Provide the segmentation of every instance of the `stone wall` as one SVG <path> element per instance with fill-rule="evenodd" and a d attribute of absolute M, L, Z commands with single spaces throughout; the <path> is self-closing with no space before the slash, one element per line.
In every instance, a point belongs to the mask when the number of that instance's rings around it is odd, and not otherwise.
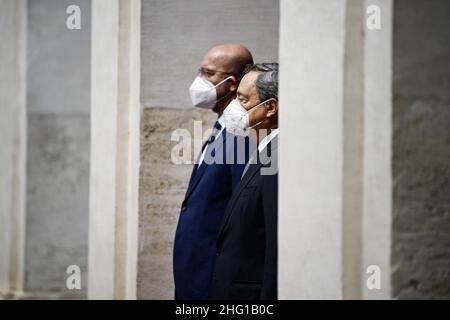
<path fill-rule="evenodd" d="M 187 164 L 175 165 L 171 160 L 171 150 L 179 142 L 171 141 L 171 136 L 174 129 L 179 128 L 188 129 L 193 138 L 194 121 L 203 121 L 203 130 L 211 128 L 216 118 L 214 112 L 195 109 L 180 110 L 165 108 L 146 108 L 143 113 L 141 128 L 141 153 L 139 219 L 138 299 L 173 299 L 172 254 L 173 242 L 180 209 L 187 187 L 193 164 Z"/>
<path fill-rule="evenodd" d="M 450 105 L 450 2 L 443 0 L 422 1 L 418 0 L 396 0 L 394 11 L 394 69 L 393 160 L 394 196 L 393 209 L 392 288 L 394 298 L 409 299 L 450 299 Z"/>
<path fill-rule="evenodd" d="M 199 0 L 174 0 L 170 1 L 162 0 L 142 0 L 142 37 L 141 62 L 142 81 L 141 98 L 144 107 L 172 107 L 183 108 L 189 101 L 189 94 L 187 89 L 195 76 L 202 58 L 208 49 L 217 44 L 229 42 L 237 42 L 246 45 L 252 53 L 256 62 L 265 62 L 278 61 L 278 23 L 279 5 L 278 0 L 233 0 L 221 1 Z"/>
<path fill-rule="evenodd" d="M 87 276 L 87 252 L 89 173 L 90 119 L 89 113 L 90 71 L 90 0 L 28 0 L 28 7 L 27 95 L 28 105 L 27 195 L 26 248 L 26 263 L 25 290 L 35 292 L 66 291 L 66 268 L 73 264 L 81 266 L 82 297 L 85 293 Z M 66 8 L 72 4 L 79 5 L 81 10 L 81 30 L 69 30 L 66 26 Z"/>

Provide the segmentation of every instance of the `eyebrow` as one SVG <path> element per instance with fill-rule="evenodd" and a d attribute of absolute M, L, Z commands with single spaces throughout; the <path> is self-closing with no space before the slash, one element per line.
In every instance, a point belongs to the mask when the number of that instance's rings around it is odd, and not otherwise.
<path fill-rule="evenodd" d="M 248 99 L 248 96 L 247 96 L 238 90 L 237 93 L 238 96 L 241 96 L 247 99 Z"/>
<path fill-rule="evenodd" d="M 202 69 L 206 71 L 207 72 L 217 72 L 225 74 L 231 74 L 231 72 L 228 72 L 223 70 L 213 69 L 215 68 L 208 65 L 208 66 L 203 67 L 201 66 L 200 65 L 200 69 Z"/>

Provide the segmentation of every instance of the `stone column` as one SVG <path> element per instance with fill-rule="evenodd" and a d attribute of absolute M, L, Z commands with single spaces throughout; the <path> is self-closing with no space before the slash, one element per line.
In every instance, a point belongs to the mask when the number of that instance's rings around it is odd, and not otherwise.
<path fill-rule="evenodd" d="M 91 158 L 89 240 L 89 263 L 88 298 L 93 299 L 134 299 L 136 295 L 137 233 L 138 223 L 138 195 L 140 106 L 139 102 L 140 70 L 139 52 L 140 44 L 140 1 L 116 0 L 94 0 L 92 4 L 92 46 L 91 57 L 92 61 L 91 86 Z"/>
<path fill-rule="evenodd" d="M 280 25 L 280 130 L 279 219 L 279 299 L 306 299 L 311 298 L 334 299 L 342 298 L 342 237 L 343 127 L 344 68 L 345 30 L 345 0 L 313 1 L 298 1 L 289 0 L 281 2 Z"/>
<path fill-rule="evenodd" d="M 366 9 L 374 5 L 380 9 L 380 29 L 369 30 L 365 27 L 364 50 L 364 119 L 364 133 L 363 174 L 362 178 L 363 184 L 363 209 L 362 242 L 363 246 L 362 257 L 363 290 L 362 299 L 387 299 L 391 297 L 391 236 L 392 214 L 392 108 L 392 75 L 393 71 L 392 62 L 393 5 L 392 0 L 366 0 L 364 11 L 367 20 L 369 16 Z M 370 289 L 366 284 L 366 279 L 371 275 L 367 273 L 369 266 L 379 266 L 381 274 L 380 289 Z"/>
<path fill-rule="evenodd" d="M 2 43 L 0 50 L 0 67 L 2 78 L 0 85 L 0 136 L 1 142 L 0 163 L 0 296 L 10 297 L 15 294 L 20 294 L 23 289 L 24 263 L 26 168 L 26 15 L 26 0 L 0 0 L 0 36 Z"/>
<path fill-rule="evenodd" d="M 282 132 L 280 136 L 279 221 L 279 298 L 284 299 L 331 299 L 390 298 L 390 281 L 391 175 L 390 165 L 391 151 L 391 28 L 391 0 L 370 1 L 381 8 L 381 30 L 367 30 L 366 25 L 368 3 L 350 0 L 313 2 L 285 0 L 281 3 L 280 36 L 280 125 Z M 369 265 L 377 265 L 381 271 L 381 289 L 368 290 L 366 283 L 369 276 L 366 272 Z"/>

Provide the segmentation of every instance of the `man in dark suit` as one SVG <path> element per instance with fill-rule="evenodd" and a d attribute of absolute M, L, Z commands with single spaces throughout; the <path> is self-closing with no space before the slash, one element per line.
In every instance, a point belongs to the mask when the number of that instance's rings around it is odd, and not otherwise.
<path fill-rule="evenodd" d="M 277 298 L 277 225 L 278 167 L 277 162 L 278 130 L 278 63 L 258 64 L 249 67 L 239 86 L 236 99 L 224 111 L 225 121 L 227 130 L 244 135 L 249 135 L 258 144 L 258 148 L 252 156 L 244 171 L 242 179 L 234 192 L 227 207 L 218 236 L 215 268 L 213 278 L 212 299 L 243 299 L 256 300 Z"/>
<path fill-rule="evenodd" d="M 217 235 L 224 212 L 233 190 L 239 182 L 246 163 L 248 159 L 245 154 L 237 153 L 237 147 L 249 141 L 235 141 L 239 139 L 224 130 L 223 110 L 236 96 L 236 91 L 246 64 L 253 63 L 252 57 L 248 49 L 241 45 L 233 44 L 227 44 L 214 47 L 208 51 L 202 61 L 198 74 L 190 88 L 191 102 L 198 107 L 213 110 L 218 116 L 210 137 L 204 144 L 198 157 L 191 176 L 186 194 L 182 204 L 174 242 L 173 267 L 176 299 L 210 299 L 210 289 L 215 256 L 215 247 Z"/>

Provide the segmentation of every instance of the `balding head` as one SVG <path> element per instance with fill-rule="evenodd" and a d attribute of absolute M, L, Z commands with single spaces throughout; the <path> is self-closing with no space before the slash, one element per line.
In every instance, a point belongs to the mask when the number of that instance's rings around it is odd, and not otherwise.
<path fill-rule="evenodd" d="M 244 46 L 240 44 L 222 44 L 214 47 L 209 50 L 204 57 L 202 61 L 202 67 L 231 74 L 235 76 L 240 80 L 245 67 L 248 64 L 253 64 L 253 59 L 251 54 L 249 50 Z"/>

